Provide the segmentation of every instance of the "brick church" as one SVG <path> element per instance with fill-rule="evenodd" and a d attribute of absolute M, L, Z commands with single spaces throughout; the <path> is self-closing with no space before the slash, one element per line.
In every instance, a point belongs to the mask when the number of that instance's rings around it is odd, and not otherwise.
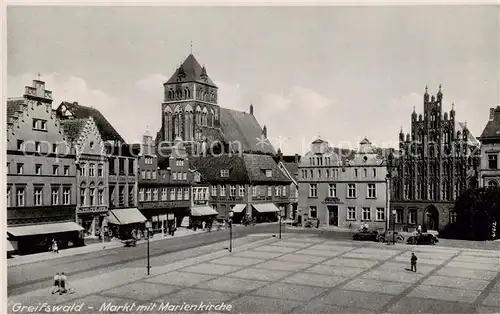
<path fill-rule="evenodd" d="M 206 68 L 201 66 L 194 56 L 190 54 L 164 85 L 164 100 L 162 104 L 162 126 L 156 137 L 157 143 L 164 142 L 171 143 L 181 140 L 189 153 L 193 154 L 214 153 L 242 153 L 259 152 L 275 154 L 275 150 L 267 138 L 267 126 L 261 127 L 254 115 L 253 105 L 250 105 L 249 113 L 243 112 L 221 107 L 218 102 L 218 88 L 208 75 Z"/>
<path fill-rule="evenodd" d="M 441 230 L 456 217 L 453 213 L 454 203 L 457 197 L 467 188 L 477 186 L 477 158 L 472 158 L 478 151 L 479 143 L 470 132 L 465 123 L 456 121 L 454 106 L 449 113 L 443 112 L 442 107 L 443 94 L 440 85 L 437 94 L 430 96 L 426 87 L 423 100 L 424 106 L 423 114 L 416 115 L 415 109 L 411 116 L 411 131 L 405 135 L 402 129 L 399 135 L 399 154 L 394 161 L 392 171 L 392 196 L 391 209 L 396 209 L 396 229 L 407 229 L 411 230 L 421 225 L 423 229 L 436 230 Z"/>

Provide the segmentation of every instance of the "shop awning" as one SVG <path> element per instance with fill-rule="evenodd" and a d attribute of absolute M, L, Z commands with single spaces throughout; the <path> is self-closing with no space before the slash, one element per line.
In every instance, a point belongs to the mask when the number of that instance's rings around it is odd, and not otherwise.
<path fill-rule="evenodd" d="M 17 241 L 10 240 L 6 239 L 6 242 L 7 252 L 16 251 L 18 249 L 17 242 Z"/>
<path fill-rule="evenodd" d="M 258 212 L 262 213 L 279 212 L 279 209 L 272 203 L 266 203 L 262 204 L 252 204 L 252 205 Z"/>
<path fill-rule="evenodd" d="M 51 234 L 58 233 L 85 230 L 75 222 L 63 222 L 61 223 L 41 224 L 21 226 L 8 227 L 7 232 L 13 236 L 17 237 L 34 235 Z"/>
<path fill-rule="evenodd" d="M 231 211 L 235 213 L 239 213 L 243 212 L 246 207 L 246 204 L 238 204 L 234 206 L 231 210 Z"/>
<path fill-rule="evenodd" d="M 212 208 L 208 206 L 197 206 L 191 208 L 191 216 L 197 216 L 195 217 L 203 216 L 218 215 L 218 212 Z"/>
<path fill-rule="evenodd" d="M 119 225 L 124 225 L 138 223 L 143 223 L 147 220 L 143 214 L 136 208 L 124 208 L 118 209 L 111 210 L 108 219 L 109 223 Z"/>

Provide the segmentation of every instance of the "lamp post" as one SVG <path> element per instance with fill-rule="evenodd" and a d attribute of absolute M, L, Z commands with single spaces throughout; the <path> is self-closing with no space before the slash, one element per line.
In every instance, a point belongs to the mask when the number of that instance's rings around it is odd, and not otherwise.
<path fill-rule="evenodd" d="M 279 218 L 279 239 L 281 239 L 281 223 L 282 217 L 280 213 Z"/>
<path fill-rule="evenodd" d="M 147 240 L 147 275 L 150 275 L 150 267 L 151 269 L 150 262 L 150 239 L 151 225 L 151 221 L 147 220 L 146 222 Z"/>
<path fill-rule="evenodd" d="M 393 246 L 395 243 L 395 231 L 396 215 L 396 210 L 394 209 L 392 210 L 393 222 Z"/>
<path fill-rule="evenodd" d="M 234 213 L 231 210 L 229 213 L 229 221 L 230 233 L 229 248 L 229 252 L 232 252 L 232 221 Z"/>

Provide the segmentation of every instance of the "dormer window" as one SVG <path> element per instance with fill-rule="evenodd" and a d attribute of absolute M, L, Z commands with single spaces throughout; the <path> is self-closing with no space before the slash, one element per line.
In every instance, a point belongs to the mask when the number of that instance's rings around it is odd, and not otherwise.
<path fill-rule="evenodd" d="M 229 170 L 227 169 L 222 169 L 221 172 L 221 177 L 229 177 Z"/>
<path fill-rule="evenodd" d="M 272 170 L 265 170 L 265 173 L 267 178 L 271 178 L 272 176 Z"/>

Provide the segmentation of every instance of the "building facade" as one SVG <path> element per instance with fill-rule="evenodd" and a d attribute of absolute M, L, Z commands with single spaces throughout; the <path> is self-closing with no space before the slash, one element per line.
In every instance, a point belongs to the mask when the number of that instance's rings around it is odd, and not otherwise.
<path fill-rule="evenodd" d="M 449 113 L 442 111 L 443 94 L 440 86 L 436 96 L 430 96 L 426 88 L 423 101 L 424 106 L 423 114 L 418 115 L 414 110 L 411 116 L 411 131 L 405 135 L 402 129 L 399 135 L 399 155 L 395 160 L 395 165 L 390 165 L 392 180 L 392 195 L 391 208 L 396 210 L 395 224 L 397 229 L 414 229 L 421 225 L 423 229 L 436 230 L 442 230 L 454 219 L 453 209 L 455 200 L 467 187 L 474 187 L 477 183 L 477 161 L 475 157 L 480 143 L 472 135 L 465 124 L 456 120 L 454 107 Z"/>
<path fill-rule="evenodd" d="M 282 214 L 283 219 L 287 220 L 291 220 L 295 221 L 297 217 L 298 204 L 299 200 L 299 192 L 298 179 L 300 156 L 297 154 L 293 156 L 283 156 L 280 150 L 278 150 L 278 156 L 274 159 L 278 162 L 278 167 L 285 175 L 285 176 L 291 180 L 290 189 L 290 197 L 289 195 L 290 202 L 289 206 L 284 208 Z"/>
<path fill-rule="evenodd" d="M 481 135 L 478 139 L 481 143 L 481 155 L 480 168 L 479 183 L 480 187 L 496 186 L 500 186 L 500 166 L 499 162 L 500 152 L 500 105 L 495 108 L 491 108 L 489 120 L 484 129 Z"/>
<path fill-rule="evenodd" d="M 14 241 L 20 254 L 47 251 L 53 239 L 57 240 L 60 248 L 76 245 L 80 242 L 79 232 L 82 228 L 76 224 L 76 207 L 77 203 L 76 190 L 76 167 L 74 162 L 75 158 L 68 143 L 64 130 L 52 109 L 52 92 L 46 89 L 44 81 L 34 80 L 32 86 L 26 86 L 23 98 L 7 100 L 7 231 L 9 238 Z"/>
<path fill-rule="evenodd" d="M 342 156 L 325 141 L 318 139 L 311 144 L 311 151 L 302 157 L 299 166 L 299 209 L 301 217 L 300 221 L 303 222 L 310 218 L 319 219 L 321 225 L 357 228 L 362 225 L 367 225 L 372 229 L 382 229 L 386 227 L 387 210 L 386 201 L 386 164 L 384 158 L 379 156 L 369 140 L 365 139 L 361 142 L 359 150 L 347 156 Z"/>

